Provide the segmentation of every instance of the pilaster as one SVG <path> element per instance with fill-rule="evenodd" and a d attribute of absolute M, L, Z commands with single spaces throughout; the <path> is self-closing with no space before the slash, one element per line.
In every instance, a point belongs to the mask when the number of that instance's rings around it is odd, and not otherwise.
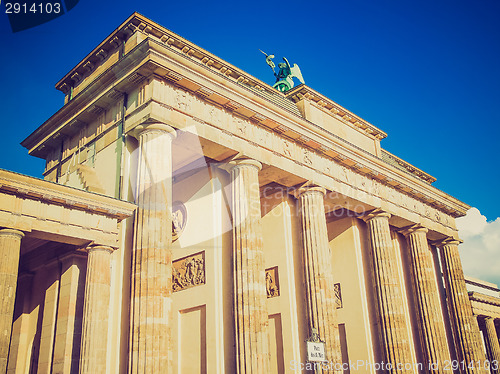
<path fill-rule="evenodd" d="M 331 363 L 341 364 L 341 354 L 340 341 L 336 316 L 336 308 L 332 270 L 332 263 L 329 245 L 324 205 L 325 188 L 312 186 L 299 189 L 297 196 L 299 200 L 302 230 L 303 253 L 308 326 L 310 335 L 315 328 L 318 332 L 321 340 L 325 342 L 326 359 Z M 327 370 L 319 367 L 315 373 L 334 373 L 343 371 Z M 331 367 L 336 365 L 328 365 Z"/>
<path fill-rule="evenodd" d="M 110 247 L 97 245 L 88 247 L 88 256 L 86 274 L 84 304 L 82 327 L 82 335 L 80 353 L 80 361 L 79 374 L 85 374 L 106 373 L 107 367 L 106 356 L 108 336 L 108 329 L 111 271 L 111 258 L 112 248 Z"/>
<path fill-rule="evenodd" d="M 417 327 L 419 332 L 420 342 L 425 361 L 424 365 L 434 364 L 433 373 L 447 373 L 444 368 L 446 364 L 451 358 L 448 346 L 444 322 L 441 311 L 439 290 L 435 279 L 433 257 L 427 239 L 427 229 L 419 225 L 415 225 L 406 229 L 402 233 L 406 236 L 408 244 L 411 266 L 410 270 L 414 300 L 418 315 Z"/>
<path fill-rule="evenodd" d="M 261 222 L 260 197 L 258 173 L 262 166 L 258 161 L 247 159 L 239 159 L 229 162 L 232 190 L 233 246 L 234 302 L 236 353 L 237 374 L 264 373 L 269 372 L 269 349 L 267 300 Z"/>
<path fill-rule="evenodd" d="M 19 230 L 7 229 L 0 229 L 0 301 L 0 373 L 5 373 L 7 366 L 11 334 L 17 283 L 19 261 L 21 241 L 25 234 Z"/>
<path fill-rule="evenodd" d="M 447 304 L 458 360 L 466 364 L 461 367 L 461 372 L 465 374 L 480 373 L 486 373 L 484 366 L 485 356 L 482 346 L 478 324 L 473 315 L 471 304 L 469 299 L 458 249 L 458 245 L 462 242 L 456 239 L 450 238 L 436 244 L 440 249 L 440 254 L 447 299 Z"/>
<path fill-rule="evenodd" d="M 171 326 L 172 316 L 171 298 L 172 290 L 172 234 L 171 230 L 172 224 L 171 210 L 172 198 L 172 141 L 175 136 L 175 129 L 165 124 L 156 123 L 137 126 L 133 134 L 139 141 L 139 152 L 135 201 L 138 206 L 135 216 L 134 245 L 132 256 L 131 289 L 130 345 L 129 374 L 148 373 L 171 373 L 173 369 L 173 355 Z"/>
<path fill-rule="evenodd" d="M 388 373 L 416 373 L 413 369 L 405 369 L 405 364 L 412 362 L 410 351 L 410 342 L 405 321 L 409 318 L 405 315 L 401 300 L 403 296 L 399 282 L 396 253 L 392 243 L 389 222 L 390 214 L 378 209 L 369 213 L 363 219 L 367 222 L 372 253 L 374 283 L 377 300 L 377 311 L 384 361 L 391 364 L 392 368 Z M 402 365 L 403 369 L 395 370 Z"/>

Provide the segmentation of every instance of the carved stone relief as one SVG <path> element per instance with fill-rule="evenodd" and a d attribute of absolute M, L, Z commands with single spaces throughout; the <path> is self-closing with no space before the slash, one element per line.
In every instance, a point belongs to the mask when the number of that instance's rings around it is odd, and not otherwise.
<path fill-rule="evenodd" d="M 245 136 L 247 131 L 247 124 L 241 119 L 237 119 L 235 125 L 236 125 L 237 133 L 238 135 Z"/>
<path fill-rule="evenodd" d="M 283 153 L 288 157 L 292 157 L 291 142 L 287 140 L 283 140 Z"/>
<path fill-rule="evenodd" d="M 331 174 L 331 169 L 329 165 L 327 164 L 326 163 L 323 169 L 323 173 L 326 175 L 330 176 Z"/>
<path fill-rule="evenodd" d="M 449 217 L 447 214 L 443 217 L 445 217 L 445 221 L 446 225 L 449 225 L 450 224 Z"/>
<path fill-rule="evenodd" d="M 208 111 L 208 121 L 211 123 L 216 123 L 220 122 L 221 118 L 221 111 L 212 106 L 209 106 L 207 107 Z"/>
<path fill-rule="evenodd" d="M 402 207 L 407 208 L 408 208 L 408 202 L 409 198 L 405 196 L 404 196 L 402 200 L 402 204 L 401 202 Z"/>
<path fill-rule="evenodd" d="M 442 217 L 439 211 L 435 210 L 435 220 L 440 223 L 441 223 L 442 219 Z"/>
<path fill-rule="evenodd" d="M 336 306 L 336 309 L 338 309 L 342 308 L 343 304 L 342 303 L 341 284 L 340 283 L 336 283 L 335 285 L 334 283 L 334 290 Z"/>
<path fill-rule="evenodd" d="M 260 137 L 260 142 L 262 145 L 269 146 L 269 140 L 271 136 L 271 133 L 268 131 L 263 131 L 265 132 L 261 132 Z"/>
<path fill-rule="evenodd" d="M 341 169 L 340 175 L 340 179 L 345 182 L 348 182 L 349 180 L 347 168 L 342 166 Z"/>
<path fill-rule="evenodd" d="M 192 100 L 192 96 L 186 93 L 185 91 L 181 90 L 176 90 L 176 93 L 174 97 L 175 99 L 175 106 L 179 109 L 184 112 L 189 112 L 191 109 Z"/>
<path fill-rule="evenodd" d="M 274 268 L 266 269 L 265 274 L 266 272 L 266 284 L 267 298 L 270 298 L 279 296 L 279 286 L 278 271 L 278 267 L 272 267 Z"/>
<path fill-rule="evenodd" d="M 427 206 L 425 206 L 425 215 L 427 218 L 431 218 L 431 212 L 429 207 Z"/>
<path fill-rule="evenodd" d="M 204 252 L 201 252 L 194 255 L 173 261 L 172 268 L 172 287 L 174 292 L 200 285 L 205 283 L 205 265 Z"/>
<path fill-rule="evenodd" d="M 187 212 L 186 208 L 182 202 L 177 201 L 173 203 L 172 210 L 172 241 L 177 240 L 183 231 L 186 225 L 187 219 Z"/>
<path fill-rule="evenodd" d="M 309 151 L 305 150 L 304 151 L 303 155 L 304 159 L 304 163 L 308 165 L 312 165 L 311 154 Z"/>

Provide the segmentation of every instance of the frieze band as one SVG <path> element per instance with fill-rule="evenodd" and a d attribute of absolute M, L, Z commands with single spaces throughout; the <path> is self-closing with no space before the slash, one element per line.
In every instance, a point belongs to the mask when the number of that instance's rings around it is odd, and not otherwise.
<path fill-rule="evenodd" d="M 173 266 L 172 275 L 172 286 L 174 292 L 180 291 L 189 288 L 200 285 L 205 284 L 205 263 L 204 252 L 201 252 L 194 255 L 186 257 L 173 261 L 172 266 Z"/>

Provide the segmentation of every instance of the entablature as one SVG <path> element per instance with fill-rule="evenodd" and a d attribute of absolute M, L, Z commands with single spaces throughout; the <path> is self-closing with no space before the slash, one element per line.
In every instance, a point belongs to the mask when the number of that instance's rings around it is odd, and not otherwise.
<path fill-rule="evenodd" d="M 487 295 L 477 292 L 471 291 L 473 292 L 469 292 L 469 297 L 471 301 L 475 301 L 500 307 L 500 298 Z"/>
<path fill-rule="evenodd" d="M 414 202 L 401 202 L 401 208 L 415 210 L 426 219 L 436 216 L 436 220 L 441 219 L 441 223 L 453 227 L 453 223 L 445 223 L 445 219 L 431 212 L 433 208 L 453 217 L 465 214 L 468 206 L 401 170 L 395 168 L 368 154 L 356 152 L 356 148 L 344 148 L 334 143 L 333 139 L 303 127 L 297 130 L 304 136 L 293 139 L 280 132 L 277 127 L 271 128 L 247 119 L 224 107 L 214 108 L 213 104 L 194 95 L 190 95 L 182 88 L 163 83 L 158 79 L 158 89 L 166 90 L 162 95 L 171 101 L 166 102 L 153 98 L 128 115 L 124 132 L 129 132 L 142 121 L 163 122 L 178 128 L 183 132 L 193 132 L 194 135 L 218 145 L 216 153 L 204 155 L 222 161 L 220 154 L 228 156 L 244 150 L 255 152 L 250 156 L 272 166 L 275 170 L 263 169 L 260 178 L 290 186 L 309 178 L 310 173 L 326 176 L 336 181 L 337 187 L 330 186 L 328 181 L 322 185 L 329 189 L 341 193 L 347 188 L 347 194 L 353 194 L 363 201 L 369 194 L 386 200 L 391 198 L 388 190 L 393 190 L 396 196 L 405 195 L 432 207 L 430 211 L 413 207 Z M 315 149 L 304 142 L 304 138 L 324 146 Z M 277 175 L 278 169 L 288 170 L 281 180 Z M 297 124 L 284 122 L 291 128 Z M 379 185 L 387 186 L 382 193 Z M 375 199 L 373 204 L 380 204 L 379 200 Z M 409 225 L 411 220 L 403 224 Z M 213 148 L 209 146 L 204 151 Z M 219 131 L 218 135 L 212 131 Z M 331 150 L 328 154 L 325 149 Z"/>
<path fill-rule="evenodd" d="M 65 207 L 76 210 L 104 216 L 120 221 L 131 216 L 135 210 L 136 205 L 129 202 L 102 195 L 92 193 L 78 189 L 47 181 L 24 175 L 0 169 L 0 194 L 14 195 L 26 200 L 42 201 L 46 203 Z"/>
<path fill-rule="evenodd" d="M 471 303 L 472 309 L 474 314 L 478 316 L 497 318 L 500 318 L 500 298 L 480 293 L 481 292 L 470 291 L 468 293 L 469 299 Z"/>
<path fill-rule="evenodd" d="M 55 242 L 78 246 L 96 243 L 117 248 L 119 241 L 119 222 L 131 216 L 136 208 L 135 204 L 96 194 L 0 169 L 0 227 L 15 229 L 25 232 L 24 242 L 30 243 L 28 247 L 37 247 L 45 242 Z"/>
<path fill-rule="evenodd" d="M 314 125 L 282 108 L 277 108 L 268 101 L 256 101 L 252 92 L 239 85 L 231 88 L 215 80 L 207 81 L 206 75 L 201 76 L 179 64 L 167 65 L 165 57 L 158 54 L 148 54 L 149 49 L 140 44 L 137 49 L 143 52 L 139 55 L 144 57 L 137 69 L 129 69 L 116 81 L 110 81 L 108 85 L 103 87 L 99 97 L 86 104 L 83 96 L 76 98 L 74 104 L 80 103 L 80 111 L 71 111 L 69 107 L 66 114 L 76 113 L 57 128 L 60 134 L 67 126 L 76 123 L 85 124 L 83 116 L 93 112 L 89 108 L 105 107 L 107 101 L 117 93 L 137 86 L 138 82 L 147 78 L 149 82 L 160 81 L 168 82 L 203 101 L 217 108 L 247 120 L 305 148 L 325 156 L 358 173 L 375 179 L 437 208 L 455 217 L 465 214 L 466 208 L 456 200 L 437 190 L 407 172 L 381 161 L 381 159 L 339 138 L 320 127 Z M 137 118 L 144 118 L 146 111 L 155 111 L 146 107 L 166 107 L 164 103 L 153 98 L 126 116 L 125 132 L 129 130 Z M 49 132 L 45 138 L 57 142 L 57 131 Z M 157 43 L 145 40 L 143 44 L 158 47 Z M 199 121 L 208 123 L 207 119 L 198 117 Z M 196 113 L 187 113 L 196 119 Z M 54 118 L 51 126 L 58 125 Z M 149 116 L 153 119 L 155 114 L 150 112 Z M 88 90 L 93 90 L 91 85 Z M 187 95 L 184 99 L 189 100 Z M 183 67 L 184 71 L 178 68 Z"/>
<path fill-rule="evenodd" d="M 101 112 L 146 80 L 148 85 L 160 80 L 184 91 L 183 100 L 192 96 L 217 110 L 222 111 L 275 134 L 284 140 L 298 145 L 303 149 L 323 156 L 358 174 L 378 181 L 455 217 L 464 215 L 469 206 L 428 185 L 433 178 L 415 168 L 418 175 L 405 168 L 392 165 L 381 157 L 355 145 L 324 128 L 305 119 L 287 105 L 291 100 L 271 88 L 268 95 L 261 95 L 243 79 L 233 79 L 234 69 L 228 75 L 225 70 L 212 67 L 218 65 L 204 63 L 198 54 L 182 48 L 178 42 L 155 35 L 152 27 L 147 33 L 155 36 L 147 37 L 84 89 L 22 143 L 35 156 L 46 157 L 51 149 L 61 145 L 61 136 L 72 136 Z M 155 117 L 159 111 L 171 108 L 189 116 L 199 122 L 214 126 L 215 124 L 195 113 L 188 113 L 180 107 L 153 98 L 134 110 L 126 112 L 124 129 L 126 133 L 147 115 L 150 120 L 160 119 Z M 343 119 L 358 129 L 369 131 L 374 139 L 386 136 L 381 131 L 346 110 Z M 303 91 L 317 106 L 321 96 L 305 86 L 300 86 L 290 94 L 293 98 Z M 239 137 L 237 129 L 232 127 L 223 130 Z M 148 26 L 138 24 L 135 30 L 147 30 Z M 245 139 L 259 146 L 259 139 Z M 134 22 L 145 17 L 133 15 Z M 335 103 L 339 116 L 341 107 Z M 323 107 L 335 104 L 329 101 Z M 263 82 L 257 91 L 266 86 Z M 323 97 L 322 102 L 326 103 L 327 99 Z M 389 153 L 383 151 L 382 156 Z M 281 153 L 273 149 L 276 154 Z"/>

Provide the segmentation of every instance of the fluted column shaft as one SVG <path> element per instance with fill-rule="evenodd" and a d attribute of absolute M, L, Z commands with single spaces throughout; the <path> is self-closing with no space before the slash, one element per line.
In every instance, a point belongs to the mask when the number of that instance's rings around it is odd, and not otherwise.
<path fill-rule="evenodd" d="M 80 252 L 70 254 L 66 257 L 61 259 L 61 275 L 59 285 L 59 292 L 53 354 L 52 374 L 65 373 L 74 373 L 78 371 L 79 360 L 80 356 L 80 346 L 74 343 L 81 341 L 82 327 L 83 306 L 85 299 L 85 284 L 87 256 Z"/>
<path fill-rule="evenodd" d="M 442 243 L 439 243 L 443 274 L 446 291 L 448 311 L 454 338 L 458 361 L 465 363 L 461 367 L 461 372 L 469 374 L 474 373 L 486 373 L 484 366 L 485 356 L 482 346 L 478 324 L 473 315 L 472 309 L 468 295 L 458 249 L 459 240 L 448 240 Z M 476 364 L 480 361 L 481 367 L 477 368 L 472 368 L 472 361 Z"/>
<path fill-rule="evenodd" d="M 10 343 L 12 325 L 16 292 L 19 261 L 21 240 L 24 236 L 24 233 L 18 230 L 8 229 L 0 229 L 0 322 L 0 373 L 5 373 L 6 369 Z"/>
<path fill-rule="evenodd" d="M 300 188 L 298 196 L 301 216 L 304 267 L 308 325 L 310 334 L 313 328 L 317 330 L 321 340 L 325 342 L 326 359 L 331 363 L 341 364 L 341 351 L 335 305 L 334 283 L 332 275 L 332 262 L 329 245 L 324 205 L 325 190 L 319 187 Z M 317 368 L 316 373 L 332 373 L 337 371 Z M 334 365 L 329 365 L 333 370 Z"/>
<path fill-rule="evenodd" d="M 175 129 L 163 124 L 148 124 L 135 131 L 139 142 L 137 181 L 135 199 L 138 206 L 135 216 L 135 233 L 131 275 L 131 318 L 129 351 L 130 355 L 129 374 L 171 373 L 173 369 L 172 335 L 171 330 L 172 310 L 171 305 L 172 283 L 172 220 L 171 216 L 172 196 L 172 141 L 175 136 Z"/>
<path fill-rule="evenodd" d="M 244 159 L 230 162 L 231 170 L 233 231 L 233 263 L 236 348 L 236 365 L 238 374 L 263 373 L 269 373 L 270 356 L 269 349 L 267 300 L 261 222 L 260 196 L 258 174 L 262 164 L 254 160 Z"/>
<path fill-rule="evenodd" d="M 112 248 L 105 246 L 92 246 L 88 248 L 88 254 L 85 287 L 84 305 L 82 325 L 82 336 L 80 352 L 80 366 L 79 370 L 80 374 L 85 374 L 106 373 L 107 366 L 106 359 L 108 331 L 109 306 L 110 298 L 111 264 L 111 258 Z"/>
<path fill-rule="evenodd" d="M 414 370 L 405 368 L 405 364 L 412 362 L 408 331 L 405 322 L 407 318 L 404 312 L 402 301 L 403 296 L 399 280 L 396 254 L 392 243 L 389 222 L 390 214 L 377 209 L 363 218 L 367 222 L 372 252 L 374 283 L 376 293 L 380 334 L 385 362 L 390 363 L 392 367 L 387 373 L 414 373 Z"/>
<path fill-rule="evenodd" d="M 419 319 L 417 323 L 422 351 L 425 361 L 424 366 L 433 365 L 432 373 L 449 373 L 443 368 L 449 363 L 451 358 L 448 346 L 444 322 L 441 311 L 440 300 L 440 296 L 434 273 L 434 266 L 433 257 L 429 247 L 426 234 L 428 230 L 420 226 L 414 226 L 402 232 L 406 237 L 408 242 L 411 265 L 411 276 L 414 299 L 418 314 Z"/>
<path fill-rule="evenodd" d="M 496 374 L 500 373 L 500 368 L 499 370 L 500 362 L 500 346 L 498 337 L 494 321 L 494 318 L 488 316 L 485 320 L 485 324 L 486 336 L 487 342 L 491 356 L 490 359 L 491 362 L 496 361 L 495 366 L 492 362 L 491 368 L 496 367 L 496 370 L 492 369 L 492 373 Z"/>

